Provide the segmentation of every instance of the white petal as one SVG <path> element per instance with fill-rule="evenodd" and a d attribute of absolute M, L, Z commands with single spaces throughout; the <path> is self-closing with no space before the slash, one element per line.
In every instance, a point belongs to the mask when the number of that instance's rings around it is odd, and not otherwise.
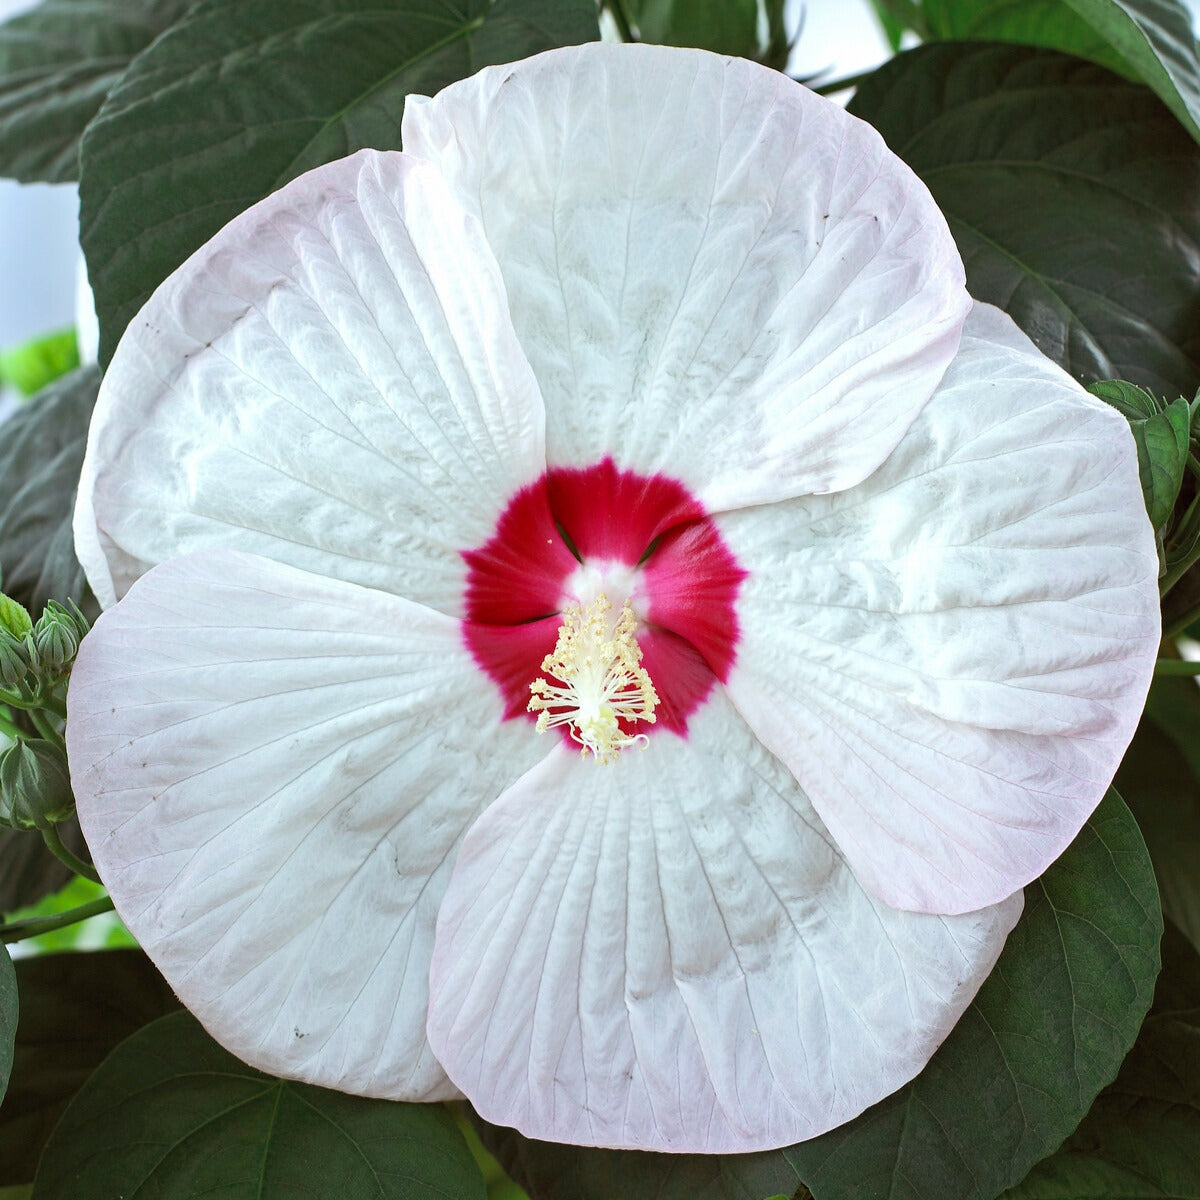
<path fill-rule="evenodd" d="M 458 208 L 434 170 L 404 155 L 364 152 L 306 174 L 235 219 L 164 283 L 130 325 L 106 374 L 92 425 L 76 516 L 77 549 L 101 604 L 111 604 L 146 568 L 174 555 L 216 545 L 255 552 L 316 572 L 388 590 L 456 613 L 463 571 L 459 552 L 484 542 L 508 496 L 544 470 L 543 413 L 537 386 L 513 332 L 498 270 L 476 221 Z"/>
<path fill-rule="evenodd" d="M 896 912 L 867 896 L 787 771 L 756 742 L 720 691 L 694 719 L 688 741 L 657 733 L 644 752 L 626 751 L 612 767 L 597 767 L 560 747 L 492 805 L 467 835 L 440 913 L 431 978 L 429 1039 L 448 1073 L 485 1118 L 545 1140 L 679 1152 L 741 1152 L 789 1145 L 847 1121 L 918 1073 L 971 1000 L 1021 911 L 1021 895 L 985 912 L 950 918 Z"/>
<path fill-rule="evenodd" d="M 254 556 L 206 551 L 156 568 L 98 622 L 80 650 L 69 692 L 68 749 L 80 818 L 95 860 L 124 920 L 183 1000 L 217 1039 L 245 1061 L 274 1073 L 365 1095 L 422 1100 L 454 1094 L 424 1038 L 428 968 L 435 915 L 463 832 L 485 804 L 548 749 L 526 723 L 500 724 L 500 701 L 464 649 L 457 621 L 390 595 L 320 579 Z"/>
<path fill-rule="evenodd" d="M 961 350 L 941 388 L 884 467 L 854 491 L 720 517 L 721 531 L 749 574 L 738 602 L 742 639 L 728 688 L 754 731 L 792 770 L 861 879 L 874 894 L 894 906 L 956 913 L 994 902 L 1040 874 L 1068 845 L 1103 794 L 1138 723 L 1160 635 L 1156 553 L 1141 497 L 1135 449 L 1125 421 L 1041 356 L 1003 312 L 979 305 L 968 322 Z"/>
<path fill-rule="evenodd" d="M 436 162 L 462 203 L 480 216 L 507 283 L 515 325 L 546 399 L 548 455 L 555 465 L 587 465 L 610 453 L 621 467 L 676 477 L 713 509 L 851 486 L 884 459 L 931 394 L 953 355 L 969 303 L 954 242 L 924 185 L 889 151 L 875 130 L 780 74 L 741 60 L 667 47 L 591 45 L 549 52 L 515 65 L 490 68 L 427 99 L 409 97 L 403 127 L 405 150 Z"/>

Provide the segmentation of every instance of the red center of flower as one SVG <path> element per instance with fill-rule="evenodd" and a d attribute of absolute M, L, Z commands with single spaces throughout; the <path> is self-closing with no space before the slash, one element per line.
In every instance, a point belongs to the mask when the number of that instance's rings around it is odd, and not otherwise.
<path fill-rule="evenodd" d="M 735 659 L 738 631 L 735 602 L 744 573 L 701 504 L 677 480 L 619 470 L 609 457 L 588 468 L 555 468 L 514 495 L 499 517 L 493 536 L 481 547 L 463 553 L 468 566 L 463 633 L 474 659 L 502 691 L 506 720 L 527 713 L 531 684 L 543 674 L 542 661 L 555 649 L 567 605 L 586 605 L 603 592 L 619 610 L 627 599 L 637 620 L 635 637 L 658 698 L 655 724 L 639 723 L 634 733 L 648 733 L 663 727 L 685 736 L 688 716 L 703 702 L 716 682 L 727 680 Z"/>

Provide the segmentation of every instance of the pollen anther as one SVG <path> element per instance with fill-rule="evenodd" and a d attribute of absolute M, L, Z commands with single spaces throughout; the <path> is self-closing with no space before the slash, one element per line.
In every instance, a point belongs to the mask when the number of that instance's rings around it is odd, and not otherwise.
<path fill-rule="evenodd" d="M 647 740 L 644 734 L 629 734 L 620 722 L 654 722 L 658 697 L 647 671 L 640 665 L 642 654 L 635 637 L 636 618 L 627 599 L 616 621 L 612 621 L 612 604 L 602 592 L 585 607 L 572 603 L 565 608 L 557 642 L 540 666 L 546 677 L 531 682 L 528 710 L 539 714 L 536 724 L 538 732 L 568 724 L 570 735 L 581 747 L 581 755 L 605 764 L 613 762 L 622 749 Z"/>

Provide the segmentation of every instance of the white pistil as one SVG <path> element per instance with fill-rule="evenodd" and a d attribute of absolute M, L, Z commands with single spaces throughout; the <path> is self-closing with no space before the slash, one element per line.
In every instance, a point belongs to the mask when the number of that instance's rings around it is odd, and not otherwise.
<path fill-rule="evenodd" d="M 535 728 L 540 732 L 566 723 L 584 758 L 590 753 L 597 762 L 612 763 L 623 748 L 646 739 L 644 734 L 632 735 L 623 730 L 619 721 L 654 723 L 658 697 L 648 674 L 640 665 L 642 654 L 635 638 L 636 620 L 628 599 L 614 625 L 611 619 L 612 605 L 603 592 L 584 608 L 578 604 L 567 605 L 555 649 L 540 664 L 546 676 L 531 683 L 528 710 L 539 713 Z"/>

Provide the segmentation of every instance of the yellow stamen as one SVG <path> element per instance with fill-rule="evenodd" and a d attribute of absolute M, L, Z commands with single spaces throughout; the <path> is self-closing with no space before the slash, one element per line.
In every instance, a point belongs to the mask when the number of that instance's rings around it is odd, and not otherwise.
<path fill-rule="evenodd" d="M 630 735 L 621 728 L 620 721 L 654 723 L 658 697 L 648 674 L 640 665 L 642 654 L 635 638 L 636 619 L 627 599 L 614 625 L 611 619 L 612 605 L 602 592 L 585 608 L 578 604 L 567 605 L 555 649 L 542 661 L 541 668 L 547 677 L 532 682 L 528 711 L 540 713 L 535 726 L 539 732 L 565 724 L 570 726 L 570 735 L 581 747 L 581 754 L 602 763 L 612 763 L 623 748 L 646 739 L 644 734 Z"/>

